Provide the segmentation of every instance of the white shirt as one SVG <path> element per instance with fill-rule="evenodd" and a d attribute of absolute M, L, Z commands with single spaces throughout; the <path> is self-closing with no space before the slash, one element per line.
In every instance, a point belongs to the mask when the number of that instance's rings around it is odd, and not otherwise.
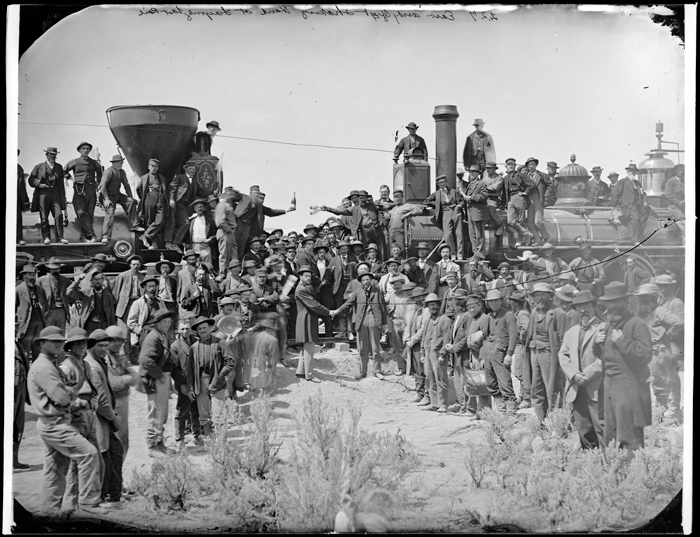
<path fill-rule="evenodd" d="M 317 261 L 317 265 L 319 270 L 320 276 L 322 280 L 326 270 L 325 260 L 321 259 Z"/>
<path fill-rule="evenodd" d="M 204 216 L 195 216 L 194 221 L 192 235 L 192 243 L 201 243 L 206 241 L 206 225 Z"/>
<path fill-rule="evenodd" d="M 420 269 L 424 269 L 425 266 L 427 262 L 427 259 L 425 260 L 419 258 L 418 263 L 418 265 Z"/>

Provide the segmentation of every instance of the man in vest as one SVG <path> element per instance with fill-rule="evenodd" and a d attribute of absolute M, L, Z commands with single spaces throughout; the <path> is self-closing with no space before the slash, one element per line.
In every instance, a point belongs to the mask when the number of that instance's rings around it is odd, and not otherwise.
<path fill-rule="evenodd" d="M 40 213 L 41 231 L 45 244 L 51 244 L 48 216 L 52 215 L 56 228 L 58 242 L 65 244 L 69 243 L 63 235 L 64 224 L 68 223 L 64 176 L 64 170 L 60 164 L 56 163 L 56 159 L 58 152 L 55 147 L 49 147 L 45 150 L 46 156 L 46 161 L 34 167 L 28 179 L 29 185 L 35 188 L 32 200 L 31 211 Z"/>
<path fill-rule="evenodd" d="M 497 242 L 495 247 L 502 248 L 503 246 L 502 238 L 507 234 L 506 227 L 506 221 L 497 212 L 500 206 L 503 193 L 503 175 L 496 172 L 498 167 L 494 161 L 487 161 L 485 167 L 486 173 L 482 181 L 486 186 L 488 198 L 487 200 L 488 218 L 491 222 L 495 223 L 497 227 L 495 233 Z"/>
<path fill-rule="evenodd" d="M 533 182 L 526 175 L 516 171 L 516 162 L 514 158 L 508 158 L 506 161 L 506 173 L 503 180 L 503 190 L 505 201 L 507 205 L 507 219 L 508 225 L 514 228 L 518 234 L 514 247 L 519 247 L 523 245 L 529 245 L 534 234 L 525 226 L 528 203 L 528 197 L 535 186 Z"/>
<path fill-rule="evenodd" d="M 156 249 L 156 242 L 162 232 L 164 227 L 169 221 L 168 185 L 165 177 L 158 173 L 160 166 L 160 161 L 156 159 L 150 159 L 148 165 L 149 171 L 139 179 L 137 190 L 140 197 L 139 212 L 143 217 L 147 229 L 140 238 L 146 248 L 151 249 Z"/>
<path fill-rule="evenodd" d="M 74 189 L 73 206 L 79 221 L 81 229 L 81 242 L 96 242 L 96 237 L 93 227 L 95 209 L 97 201 L 97 188 L 102 172 L 102 168 L 99 162 L 88 157 L 93 145 L 87 142 L 82 142 L 76 149 L 80 154 L 79 158 L 69 161 L 64 168 L 67 180 L 71 179 L 70 172 L 74 172 Z"/>
<path fill-rule="evenodd" d="M 182 249 L 185 237 L 189 228 L 189 214 L 192 212 L 189 206 L 194 197 L 194 174 L 196 170 L 196 165 L 194 161 L 188 161 L 183 166 L 185 173 L 176 175 L 171 182 L 169 186 L 169 203 L 171 219 L 165 231 L 166 235 L 165 239 L 165 243 L 166 248 L 182 253 Z"/>
<path fill-rule="evenodd" d="M 463 222 L 464 215 L 463 210 L 464 201 L 457 190 L 448 188 L 447 183 L 447 176 L 441 175 L 436 178 L 438 189 L 429 196 L 424 202 L 425 205 L 434 204 L 434 211 L 433 222 L 443 231 L 444 239 L 447 246 L 449 246 L 453 256 L 458 259 L 463 259 L 465 255 L 464 243 Z"/>
<path fill-rule="evenodd" d="M 47 304 L 46 323 L 50 326 L 58 326 L 64 335 L 67 321 L 70 315 L 69 310 L 70 301 L 67 294 L 67 290 L 70 284 L 70 279 L 60 275 L 61 265 L 56 257 L 51 257 L 46 265 L 49 273 L 38 278 L 37 285 L 43 289 L 47 299 Z"/>
<path fill-rule="evenodd" d="M 128 357 L 130 362 L 134 364 L 138 362 L 138 348 L 133 348 L 128 334 L 127 318 L 133 303 L 140 298 L 142 289 L 140 285 L 144 278 L 140 271 L 143 261 L 143 257 L 136 255 L 132 255 L 126 261 L 130 269 L 121 273 L 115 278 L 112 292 L 117 301 L 116 310 L 117 326 L 127 332 L 127 336 L 125 344 L 125 352 Z"/>
<path fill-rule="evenodd" d="M 120 205 L 127 216 L 131 232 L 142 232 L 146 230 L 138 225 L 137 203 L 134 198 L 125 172 L 122 168 L 124 159 L 121 155 L 115 155 L 111 161 L 112 166 L 106 169 L 102 176 L 98 188 L 105 214 L 102 231 L 102 243 L 107 244 L 111 239 L 116 206 Z M 125 194 L 120 193 L 123 185 Z"/>

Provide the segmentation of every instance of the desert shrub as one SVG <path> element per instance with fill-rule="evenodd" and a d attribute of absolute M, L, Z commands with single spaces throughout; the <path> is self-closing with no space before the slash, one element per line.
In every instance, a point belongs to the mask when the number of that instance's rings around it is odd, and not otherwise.
<path fill-rule="evenodd" d="M 371 433 L 359 428 L 361 413 L 355 406 L 347 409 L 349 420 L 345 421 L 346 411 L 327 404 L 320 393 L 305 401 L 297 419 L 298 436 L 293 448 L 290 462 L 284 474 L 285 491 L 280 502 L 285 506 L 281 524 L 283 529 L 295 531 L 315 531 L 331 529 L 343 494 L 347 494 L 360 505 L 369 497 L 385 497 L 401 493 L 402 483 L 409 471 L 415 467 L 416 459 L 408 443 L 400 433 Z M 377 495 L 379 489 L 383 494 Z"/>
<path fill-rule="evenodd" d="M 131 482 L 131 488 L 137 494 L 146 498 L 151 506 L 156 509 L 170 510 L 187 509 L 189 499 L 200 497 L 210 490 L 205 472 L 191 462 L 183 451 L 177 455 L 165 457 L 154 462 L 149 471 L 143 472 L 133 471 Z"/>
<path fill-rule="evenodd" d="M 480 443 L 482 444 L 467 445 L 464 464 L 476 488 L 480 488 L 482 482 L 490 473 L 494 472 L 495 468 L 493 455 L 488 444 Z"/>

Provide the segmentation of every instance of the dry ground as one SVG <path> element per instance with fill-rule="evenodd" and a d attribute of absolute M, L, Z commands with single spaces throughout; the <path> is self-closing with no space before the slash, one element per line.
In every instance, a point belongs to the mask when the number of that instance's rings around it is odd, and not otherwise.
<path fill-rule="evenodd" d="M 355 381 L 358 358 L 356 351 L 344 352 L 325 350 L 316 359 L 317 376 L 323 381 L 317 384 L 297 379 L 292 368 L 286 369 L 280 365 L 277 370 L 277 387 L 272 396 L 280 437 L 284 441 L 280 456 L 286 456 L 295 413 L 304 399 L 319 391 L 330 404 L 352 403 L 362 408 L 361 427 L 371 431 L 401 432 L 412 445 L 420 463 L 420 468 L 408 476 L 406 484 L 409 499 L 402 507 L 403 514 L 395 523 L 395 529 L 401 531 L 467 532 L 484 531 L 475 520 L 488 521 L 490 508 L 498 501 L 498 491 L 474 488 L 463 463 L 465 445 L 481 438 L 487 425 L 485 421 L 472 421 L 460 416 L 423 411 L 414 404 L 413 380 L 389 375 L 384 381 L 374 378 Z M 206 516 L 180 512 L 165 516 L 148 509 L 144 500 L 138 498 L 125 502 L 99 522 L 100 526 L 90 526 L 89 531 L 169 531 L 222 531 L 222 526 L 212 524 Z M 28 405 L 25 434 L 21 450 L 21 460 L 31 466 L 28 470 L 13 472 L 13 490 L 15 499 L 31 513 L 39 513 L 42 482 L 42 445 L 35 428 L 36 418 Z M 130 445 L 123 472 L 127 487 L 133 470 L 145 470 L 152 464 L 145 441 L 146 415 L 146 396 L 132 390 L 129 421 Z M 174 448 L 174 424 L 175 396 L 170 399 L 169 417 L 166 429 L 166 444 Z M 207 464 L 207 454 L 203 448 L 188 447 L 192 460 L 198 464 Z M 661 510 L 662 506 L 650 506 L 648 517 L 630 523 L 631 528 L 647 522 Z M 81 530 L 74 513 L 70 518 L 72 532 Z M 250 393 L 240 399 L 244 414 L 251 399 Z M 454 388 L 450 387 L 450 402 L 456 402 Z M 385 371 L 395 364 L 385 364 Z M 52 522 L 45 522 L 45 527 L 51 527 Z"/>

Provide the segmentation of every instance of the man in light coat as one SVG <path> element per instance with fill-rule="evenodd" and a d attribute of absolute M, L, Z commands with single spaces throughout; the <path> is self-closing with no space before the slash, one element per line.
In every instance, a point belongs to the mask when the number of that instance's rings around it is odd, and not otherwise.
<path fill-rule="evenodd" d="M 143 341 L 148 334 L 154 327 L 154 319 L 156 312 L 162 309 L 167 309 L 166 304 L 161 300 L 156 297 L 156 293 L 158 285 L 158 280 L 154 277 L 147 277 L 140 284 L 144 294 L 140 298 L 133 302 L 129 312 L 126 324 L 130 332 L 130 342 L 132 347 L 138 348 L 140 353 Z"/>
<path fill-rule="evenodd" d="M 130 268 L 128 270 L 118 274 L 114 281 L 112 292 L 117 301 L 115 313 L 117 320 L 117 326 L 128 333 L 125 345 L 125 352 L 131 363 L 138 363 L 138 349 L 132 349 L 127 321 L 130 310 L 134 302 L 140 298 L 142 291 L 141 283 L 144 279 L 144 275 L 140 271 L 143 261 L 143 257 L 136 255 L 132 255 L 126 261 Z"/>

